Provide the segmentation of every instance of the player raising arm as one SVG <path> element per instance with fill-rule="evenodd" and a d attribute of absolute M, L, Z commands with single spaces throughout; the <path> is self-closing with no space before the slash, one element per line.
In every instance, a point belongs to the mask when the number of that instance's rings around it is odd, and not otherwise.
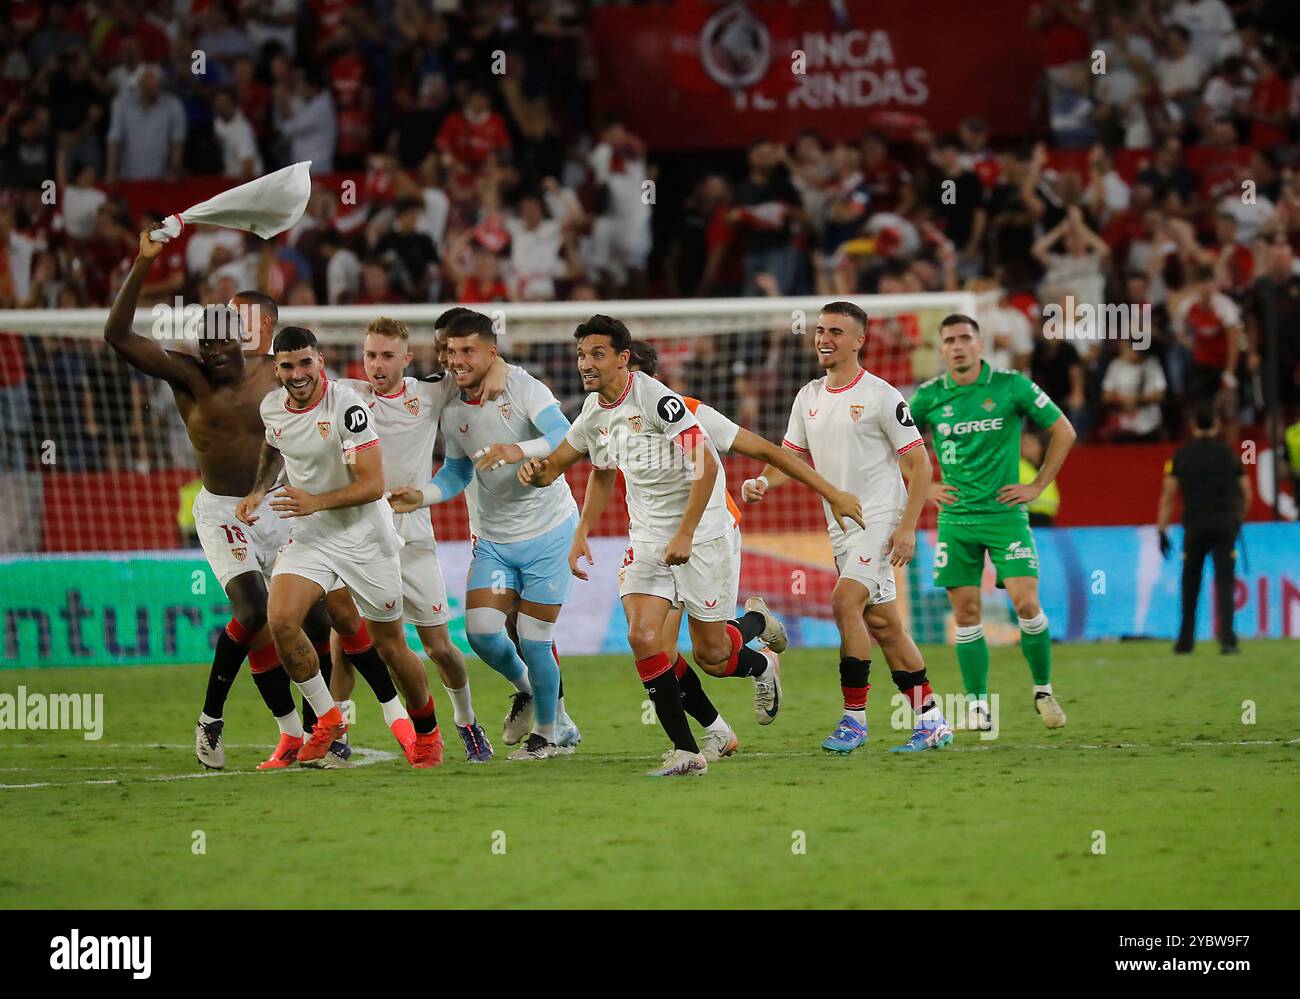
<path fill-rule="evenodd" d="M 256 349 L 276 317 L 275 301 L 257 292 L 241 292 L 232 302 L 239 312 L 220 305 L 205 308 L 197 355 L 165 350 L 160 340 L 135 334 L 131 327 L 142 287 L 153 263 L 166 245 L 140 233 L 140 251 L 113 304 L 104 330 L 105 342 L 137 370 L 169 383 L 196 458 L 203 486 L 194 502 L 195 527 L 204 553 L 231 605 L 232 617 L 218 637 L 202 710 L 195 728 L 196 756 L 206 768 L 221 769 L 225 766 L 223 711 L 228 692 L 246 656 L 256 685 L 280 730 L 279 744 L 259 769 L 284 767 L 292 762 L 304 736 L 286 672 L 280 667 L 266 624 L 267 589 L 273 562 L 288 536 L 287 523 L 265 516 L 255 526 L 240 524 L 235 507 L 253 485 L 264 429 L 259 410 L 263 397 L 277 386 L 271 359 Z M 329 625 L 323 606 L 313 609 L 307 628 L 320 649 L 328 650 Z M 310 728 L 316 718 L 307 707 L 303 719 Z"/>
<path fill-rule="evenodd" d="M 919 386 L 910 403 L 918 427 L 931 429 L 944 481 L 931 487 L 939 510 L 933 581 L 947 590 L 956 623 L 956 652 L 968 698 L 968 728 L 991 729 L 988 699 L 989 653 L 981 622 L 981 587 L 986 551 L 996 571 L 998 587 L 1006 589 L 1019 619 L 1021 648 L 1033 678 L 1036 709 L 1048 729 L 1066 725 L 1066 715 L 1052 692 L 1050 631 L 1038 597 L 1038 558 L 1025 507 L 1055 479 L 1077 437 L 1068 419 L 1040 388 L 1018 371 L 994 370 L 982 357 L 983 339 L 975 319 L 954 313 L 940 323 L 940 352 L 947 371 Z M 1018 482 L 1021 426 L 1025 417 L 1051 434 L 1044 461 L 1033 483 Z"/>
<path fill-rule="evenodd" d="M 915 526 L 927 497 L 931 473 L 928 456 L 901 394 L 893 386 L 864 370 L 858 361 L 866 336 L 867 315 L 849 301 L 826 304 L 818 319 L 814 342 L 825 376 L 802 387 L 794 402 L 783 446 L 809 457 L 831 483 L 854 492 L 861 500 L 865 526 L 842 527 L 824 499 L 827 524 L 839 578 L 832 594 L 832 610 L 841 638 L 840 672 L 845 712 L 836 730 L 821 744 L 828 753 L 850 753 L 865 742 L 867 735 L 866 707 L 872 637 L 882 646 L 895 683 L 916 714 L 912 738 L 892 751 L 911 752 L 940 748 L 952 742 L 952 733 L 932 692 L 921 653 L 903 625 L 896 603 L 894 568 L 907 565 L 915 550 Z M 741 487 L 744 500 L 755 503 L 787 477 L 771 465 Z"/>
<path fill-rule="evenodd" d="M 691 731 L 681 701 L 680 684 L 663 644 L 663 624 L 671 606 L 685 603 L 694 654 L 700 665 L 726 663 L 726 675 L 755 678 L 756 701 L 770 721 L 780 709 L 781 694 L 776 653 L 746 647 L 768 625 L 765 616 L 757 613 L 733 621 L 738 581 L 732 535 L 737 526 L 726 506 L 725 474 L 712 446 L 681 398 L 653 379 L 629 371 L 631 337 L 622 321 L 598 314 L 575 330 L 580 375 L 589 394 L 582 412 L 564 440 L 548 457 L 526 461 L 518 470 L 521 483 L 546 487 L 586 454 L 596 469 L 597 489 L 610 487 L 614 471 L 621 469 L 627 482 L 630 544 L 620 576 L 620 591 L 628 621 L 628 639 L 643 683 L 673 746 L 654 776 L 678 776 L 705 772 L 708 766 Z"/>
<path fill-rule="evenodd" d="M 282 388 L 266 395 L 261 406 L 265 437 L 254 490 L 238 504 L 239 518 L 252 526 L 278 475 L 276 466 L 282 461 L 289 484 L 269 497 L 272 514 L 294 519 L 290 539 L 274 566 L 268 604 L 268 624 L 282 663 L 319 716 L 316 728 L 297 756 L 300 763 L 317 763 L 347 726 L 318 668 L 318 655 L 301 631 L 306 611 L 323 596 L 346 586 L 374 635 L 374 649 L 366 637 L 346 651 L 375 691 L 385 718 L 415 767 L 438 766 L 442 760 L 442 742 L 424 667 L 406 644 L 401 619 L 402 582 L 398 539 L 384 494 L 381 448 L 366 406 L 352 389 L 328 381 L 314 334 L 302 327 L 285 327 L 275 337 L 275 363 Z M 387 664 L 405 693 L 415 739 L 403 740 L 405 714 L 383 664 Z"/>

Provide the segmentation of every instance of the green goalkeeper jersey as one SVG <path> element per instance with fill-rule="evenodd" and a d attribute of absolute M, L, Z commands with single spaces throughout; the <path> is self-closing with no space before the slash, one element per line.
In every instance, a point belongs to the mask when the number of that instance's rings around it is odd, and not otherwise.
<path fill-rule="evenodd" d="M 1061 411 L 1035 383 L 1018 371 L 996 370 L 984 361 L 976 381 L 963 387 L 954 383 L 947 372 L 920 385 L 908 404 L 918 430 L 931 430 L 944 482 L 957 488 L 955 503 L 939 507 L 939 522 L 957 525 L 982 523 L 995 516 L 1028 519 L 1024 507 L 1009 507 L 997 500 L 1000 487 L 1019 483 L 1020 438 L 1024 416 L 1044 429 L 1062 417 Z"/>

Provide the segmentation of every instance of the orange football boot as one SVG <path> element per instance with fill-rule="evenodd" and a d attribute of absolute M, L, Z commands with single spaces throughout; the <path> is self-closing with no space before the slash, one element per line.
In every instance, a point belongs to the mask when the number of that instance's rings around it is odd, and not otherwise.
<path fill-rule="evenodd" d="M 333 706 L 328 712 L 318 718 L 310 737 L 300 750 L 297 757 L 298 763 L 308 765 L 318 765 L 317 762 L 324 757 L 333 742 L 341 737 L 349 729 L 338 706 Z"/>
<path fill-rule="evenodd" d="M 411 766 L 418 768 L 427 768 L 440 766 L 443 761 L 444 743 L 440 728 L 436 726 L 432 733 L 418 734 L 410 758 Z"/>
<path fill-rule="evenodd" d="M 416 746 L 417 736 L 410 717 L 403 717 L 396 720 L 391 724 L 390 729 L 408 761 L 414 763 L 413 756 Z"/>
<path fill-rule="evenodd" d="M 271 756 L 257 766 L 256 770 L 266 770 L 287 768 L 297 760 L 304 743 L 304 738 L 281 734 L 279 741 Z"/>

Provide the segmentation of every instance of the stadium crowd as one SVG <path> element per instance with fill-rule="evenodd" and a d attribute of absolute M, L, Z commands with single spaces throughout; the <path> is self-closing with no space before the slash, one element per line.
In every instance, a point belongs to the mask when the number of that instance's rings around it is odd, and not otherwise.
<path fill-rule="evenodd" d="M 155 269 L 141 302 L 227 301 L 238 288 L 261 287 L 286 305 L 573 300 L 626 297 L 884 293 L 976 289 L 999 299 L 984 317 L 991 362 L 1028 371 L 1092 441 L 1176 438 L 1191 402 L 1213 396 L 1229 425 L 1257 422 L 1268 388 L 1261 376 L 1263 323 L 1277 323 L 1282 402 L 1300 404 L 1300 203 L 1296 5 L 1288 0 L 1043 0 L 1028 12 L 1044 74 L 1033 104 L 1037 133 L 1008 140 L 968 117 L 955 134 L 863 135 L 859 141 L 757 141 L 727 169 L 707 170 L 648 148 L 619 120 L 592 121 L 587 6 L 570 0 L 476 0 L 455 5 L 408 0 L 14 2 L 0 37 L 0 170 L 0 308 L 107 307 L 134 257 L 138 231 L 174 208 L 166 185 L 215 174 L 236 182 L 305 158 L 321 178 L 355 177 L 354 199 L 322 180 L 300 224 L 270 243 L 215 228 L 186 234 Z M 170 404 L 103 350 L 0 332 L 0 468 L 31 466 L 48 422 L 86 442 L 71 467 L 143 467 L 184 450 L 163 446 Z M 768 437 L 781 435 L 758 401 L 775 392 L 786 398 L 817 370 L 810 351 L 786 330 L 697 339 L 667 367 L 671 378 Z M 915 356 L 934 341 L 912 314 L 873 320 L 864 364 L 905 391 L 916 383 Z M 1136 305 L 1132 340 L 1053 336 L 1043 309 L 1059 305 L 1067 318 L 1104 305 Z M 524 359 L 568 401 L 581 395 L 567 353 L 540 348 Z M 647 199 L 647 185 L 671 168 L 682 197 Z M 140 181 L 152 184 L 156 202 L 132 213 L 125 192 Z"/>

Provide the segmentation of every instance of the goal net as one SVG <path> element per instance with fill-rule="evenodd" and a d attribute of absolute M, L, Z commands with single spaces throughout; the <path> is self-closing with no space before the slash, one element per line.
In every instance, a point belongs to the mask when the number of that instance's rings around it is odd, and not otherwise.
<path fill-rule="evenodd" d="M 168 386 L 133 371 L 103 344 L 104 310 L 0 311 L 0 553 L 6 660 L 27 664 L 207 660 L 209 635 L 229 614 L 194 538 L 190 507 L 200 485 L 190 445 Z M 659 377 L 677 391 L 707 403 L 753 432 L 779 444 L 798 388 L 820 374 L 811 343 L 820 297 L 513 304 L 483 307 L 497 321 L 504 356 L 548 383 L 571 419 L 583 405 L 572 340 L 573 327 L 596 312 L 617 316 L 658 352 Z M 826 647 L 837 643 L 828 601 L 835 577 L 820 501 L 813 493 L 790 483 L 754 507 L 741 504 L 744 545 L 741 596 L 759 593 L 787 619 L 794 644 Z M 904 392 L 936 372 L 938 322 L 951 311 L 978 315 L 988 303 L 971 293 L 855 297 L 871 318 L 863 364 Z M 284 308 L 279 323 L 311 327 L 322 343 L 331 375 L 363 378 L 361 343 L 366 323 L 381 314 L 404 320 L 412 331 L 415 376 L 436 371 L 433 324 L 447 305 Z M 616 578 L 626 543 L 627 520 L 621 485 L 592 542 L 597 569 L 578 593 L 587 623 L 565 622 L 586 636 L 571 651 L 616 651 L 619 619 Z M 929 540 L 923 536 L 917 559 L 899 581 L 900 597 L 919 640 L 943 639 L 947 602 L 928 586 Z M 463 593 L 469 534 L 463 497 L 431 511 L 454 611 Z M 724 460 L 729 487 L 739 504 L 740 483 L 760 466 L 735 455 Z M 580 503 L 589 467 L 582 463 L 569 476 Z M 154 316 L 141 310 L 134 330 L 149 336 Z M 172 341 L 168 349 L 194 351 L 194 343 Z M 934 526 L 928 511 L 921 527 Z"/>

